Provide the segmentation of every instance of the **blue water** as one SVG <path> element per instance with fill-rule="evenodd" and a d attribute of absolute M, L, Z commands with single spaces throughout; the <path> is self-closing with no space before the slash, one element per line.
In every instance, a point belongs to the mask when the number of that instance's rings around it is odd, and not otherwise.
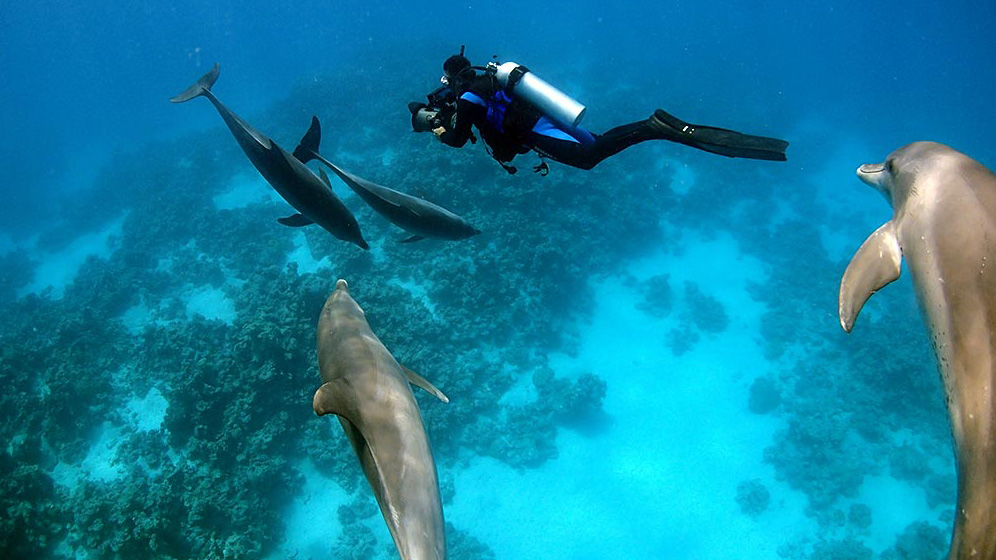
<path fill-rule="evenodd" d="M 340 277 L 348 279 L 373 328 L 398 358 L 450 394 L 449 406 L 419 396 L 443 485 L 451 558 L 941 558 L 947 551 L 955 490 L 952 451 L 941 389 L 907 276 L 873 297 L 850 336 L 837 325 L 836 296 L 840 277 L 855 248 L 891 214 L 887 204 L 854 177 L 854 169 L 916 139 L 944 142 L 993 168 L 996 143 L 991 27 L 996 6 L 928 3 L 643 3 L 610 9 L 579 2 L 440 3 L 401 7 L 391 2 L 297 5 L 254 2 L 111 3 L 101 2 L 8 2 L 0 5 L 0 192 L 0 378 L 1 556 L 5 558 L 391 558 L 396 552 L 338 422 L 313 416 L 310 397 L 319 384 L 313 332 L 322 302 Z M 519 175 L 509 176 L 476 145 L 455 151 L 410 130 L 407 104 L 437 87 L 442 61 L 464 45 L 473 62 L 516 60 L 587 105 L 584 125 L 597 133 L 663 109 L 689 121 L 788 139 L 788 163 L 731 160 L 666 143 L 642 143 L 585 172 L 554 164 L 548 178 L 527 173 L 536 157 L 518 156 Z M 207 101 L 168 102 L 218 61 L 222 70 L 214 91 L 226 105 L 290 150 L 316 114 L 323 123 L 322 153 L 359 176 L 433 200 L 465 217 L 485 232 L 467 241 L 397 244 L 404 235 L 336 184 L 373 248 L 366 254 L 317 228 L 289 229 L 275 221 L 293 212 L 256 173 Z"/>

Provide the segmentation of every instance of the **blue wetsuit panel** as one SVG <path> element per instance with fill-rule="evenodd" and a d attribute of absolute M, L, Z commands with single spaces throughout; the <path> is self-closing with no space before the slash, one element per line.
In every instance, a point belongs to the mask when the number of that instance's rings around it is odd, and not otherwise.
<path fill-rule="evenodd" d="M 506 111 L 512 98 L 503 91 L 498 90 L 491 99 L 487 100 L 474 93 L 468 91 L 461 95 L 462 99 L 486 108 L 486 118 L 491 125 L 498 131 L 503 134 L 505 133 L 503 125 Z"/>
<path fill-rule="evenodd" d="M 541 116 L 533 127 L 531 132 L 547 137 L 587 145 L 595 142 L 595 136 L 588 131 L 579 127 L 568 130 L 563 128 L 546 116 Z M 504 132 L 502 122 L 510 98 L 503 92 L 498 92 L 494 101 L 490 102 L 472 92 L 468 91 L 462 94 L 460 98 L 487 109 L 487 120 L 500 132 Z"/>
<path fill-rule="evenodd" d="M 504 123 L 505 115 L 512 98 L 500 89 L 493 97 L 487 108 L 487 117 L 490 123 L 500 132 L 505 133 L 504 128 Z"/>
<path fill-rule="evenodd" d="M 483 107 L 487 107 L 487 102 L 482 98 L 476 94 L 469 91 L 462 94 L 460 98 L 475 104 Z"/>
<path fill-rule="evenodd" d="M 592 144 L 595 140 L 594 136 L 587 130 L 577 127 L 571 130 L 566 130 L 559 126 L 546 116 L 541 116 L 532 129 L 534 133 L 551 138 L 583 144 Z"/>

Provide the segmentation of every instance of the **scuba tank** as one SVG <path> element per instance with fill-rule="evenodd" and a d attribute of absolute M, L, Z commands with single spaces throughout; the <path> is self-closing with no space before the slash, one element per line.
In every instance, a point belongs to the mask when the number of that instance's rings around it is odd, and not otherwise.
<path fill-rule="evenodd" d="M 585 113 L 586 107 L 568 96 L 531 72 L 525 67 L 513 62 L 507 62 L 499 64 L 493 62 L 488 64 L 488 70 L 493 72 L 500 85 L 507 91 L 524 99 L 560 125 L 573 128 L 579 124 Z"/>

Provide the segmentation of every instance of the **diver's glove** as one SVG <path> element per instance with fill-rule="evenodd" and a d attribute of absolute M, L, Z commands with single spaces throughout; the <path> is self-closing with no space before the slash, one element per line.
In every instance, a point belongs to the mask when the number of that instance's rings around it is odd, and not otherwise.
<path fill-rule="evenodd" d="M 774 161 L 786 161 L 785 151 L 790 143 L 780 139 L 742 134 L 732 130 L 686 123 L 659 108 L 647 122 L 656 137 L 680 143 L 706 151 L 730 157 L 735 157 Z"/>

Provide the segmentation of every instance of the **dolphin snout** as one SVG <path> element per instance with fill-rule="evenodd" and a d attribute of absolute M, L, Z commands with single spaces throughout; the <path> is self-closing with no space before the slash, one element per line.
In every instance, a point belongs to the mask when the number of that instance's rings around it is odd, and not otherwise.
<path fill-rule="evenodd" d="M 888 174 L 883 172 L 887 169 L 884 163 L 879 163 L 875 164 L 862 164 L 856 171 L 856 175 L 862 182 L 879 190 L 883 190 L 888 178 Z"/>
<path fill-rule="evenodd" d="M 348 284 L 346 280 L 342 279 L 338 279 L 336 285 L 336 290 L 340 290 L 345 292 L 348 293 Z"/>
<path fill-rule="evenodd" d="M 879 173 L 884 171 L 885 167 L 884 163 L 878 163 L 876 164 L 863 164 L 857 169 L 857 173 L 859 177 L 865 174 L 872 174 Z"/>

